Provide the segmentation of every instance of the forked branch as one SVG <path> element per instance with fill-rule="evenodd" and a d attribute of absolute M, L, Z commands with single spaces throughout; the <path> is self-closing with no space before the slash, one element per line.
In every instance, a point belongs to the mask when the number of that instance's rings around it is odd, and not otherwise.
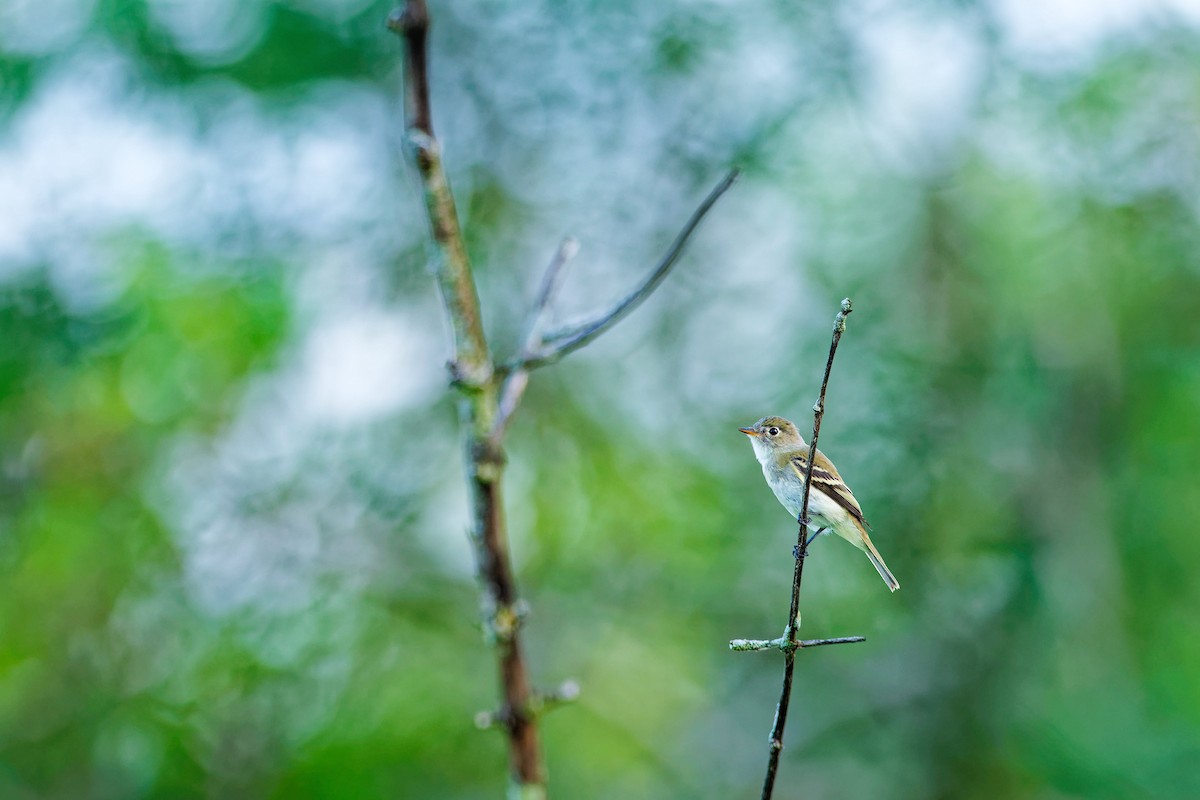
<path fill-rule="evenodd" d="M 642 283 L 609 309 L 586 322 L 550 334 L 543 345 L 533 352 L 521 355 L 514 366 L 528 370 L 557 361 L 567 354 L 584 346 L 609 329 L 644 301 L 665 279 L 683 251 L 690 237 L 716 202 L 738 179 L 740 171 L 735 167 L 714 187 L 691 215 L 662 258 Z"/>
<path fill-rule="evenodd" d="M 568 236 L 560 245 L 547 267 L 527 320 L 525 333 L 517 361 L 522 363 L 538 351 L 543 343 L 543 331 L 562 281 L 566 264 L 579 252 L 579 242 Z M 502 440 L 508 424 L 528 385 L 530 369 L 524 366 L 516 366 L 509 374 L 502 386 L 497 417 L 490 437 L 497 442 Z"/>
<path fill-rule="evenodd" d="M 476 285 L 432 123 L 428 83 L 427 38 L 430 20 L 425 0 L 409 0 L 388 18 L 388 27 L 404 39 L 405 48 L 405 76 L 406 147 L 419 172 L 433 244 L 432 265 L 453 335 L 452 385 L 461 395 L 458 411 L 464 435 L 472 521 L 471 532 L 483 598 L 488 638 L 495 648 L 502 701 L 498 710 L 479 715 L 477 724 L 503 728 L 508 738 L 512 782 L 510 795 L 528 800 L 545 798 L 545 771 L 542 764 L 537 733 L 537 716 L 577 696 L 579 687 L 571 681 L 553 692 L 539 693 L 531 688 L 520 635 L 524 614 L 513 573 L 503 513 L 501 483 L 505 466 L 502 446 L 507 425 L 525 392 L 531 368 L 552 362 L 581 347 L 612 326 L 651 293 L 667 275 L 702 218 L 738 174 L 732 171 L 702 203 L 648 279 L 613 308 L 582 327 L 550 337 L 542 335 L 566 264 L 578 248 L 572 239 L 563 242 L 547 270 L 529 316 L 524 340 L 514 365 L 498 371 L 485 333 Z"/>
<path fill-rule="evenodd" d="M 578 243 L 572 238 L 565 239 L 548 267 L 527 321 L 525 338 L 517 357 L 505 367 L 507 374 L 502 387 L 499 411 L 491 437 L 494 442 L 500 440 L 528 385 L 529 373 L 535 368 L 555 363 L 566 355 L 584 346 L 612 327 L 641 303 L 662 283 L 678 260 L 690 238 L 708 212 L 722 195 L 736 182 L 740 172 L 735 167 L 713 188 L 691 215 L 662 258 L 641 284 L 605 312 L 599 314 L 590 321 L 547 335 L 543 334 L 545 322 L 552 310 L 553 302 L 562 279 L 562 268 L 578 252 Z"/>

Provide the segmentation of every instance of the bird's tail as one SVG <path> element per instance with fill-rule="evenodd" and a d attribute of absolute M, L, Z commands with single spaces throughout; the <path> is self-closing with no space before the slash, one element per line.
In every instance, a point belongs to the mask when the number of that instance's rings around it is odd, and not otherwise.
<path fill-rule="evenodd" d="M 890 571 L 887 566 L 867 535 L 865 531 L 861 531 L 862 535 L 862 548 L 866 553 L 878 572 L 892 592 L 896 591 L 900 586 L 899 582 Z"/>

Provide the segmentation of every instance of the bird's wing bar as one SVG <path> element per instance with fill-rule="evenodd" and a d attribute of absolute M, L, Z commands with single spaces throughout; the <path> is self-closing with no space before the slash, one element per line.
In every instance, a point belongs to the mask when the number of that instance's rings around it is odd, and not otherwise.
<path fill-rule="evenodd" d="M 859 523 L 865 527 L 869 527 L 852 492 L 836 473 L 825 469 L 818 465 L 814 465 L 812 473 L 812 480 L 813 488 L 822 491 L 844 509 Z M 796 455 L 789 461 L 803 482 L 808 468 L 808 459 L 803 455 Z"/>

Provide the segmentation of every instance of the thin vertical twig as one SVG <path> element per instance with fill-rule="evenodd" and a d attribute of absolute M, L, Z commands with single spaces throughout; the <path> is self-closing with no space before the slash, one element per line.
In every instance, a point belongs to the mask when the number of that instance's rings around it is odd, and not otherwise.
<path fill-rule="evenodd" d="M 761 796 L 762 800 L 771 800 L 780 758 L 791 695 L 796 650 L 804 645 L 795 638 L 797 631 L 796 618 L 798 614 L 801 585 L 808 544 L 809 504 L 813 465 L 817 458 L 813 457 L 808 459 L 803 491 L 789 615 L 782 646 L 785 656 L 785 662 L 783 682 L 769 741 L 769 758 Z M 821 422 L 823 417 L 827 387 L 837 347 L 845 327 L 846 316 L 852 312 L 851 300 L 847 298 L 841 302 L 841 309 L 835 318 L 830 349 L 817 403 L 814 406 L 814 423 L 809 452 L 816 453 Z M 852 641 L 863 641 L 863 637 L 847 637 L 843 640 L 821 642 L 831 644 Z"/>
<path fill-rule="evenodd" d="M 531 370 L 522 363 L 543 345 L 543 332 L 554 300 L 562 283 L 565 265 L 579 252 L 579 242 L 571 237 L 566 237 L 560 244 L 546 269 L 527 321 L 525 334 L 518 358 L 521 364 L 512 369 L 502 384 L 497 417 L 491 435 L 494 441 L 500 441 L 506 432 L 507 426 L 528 385 Z"/>

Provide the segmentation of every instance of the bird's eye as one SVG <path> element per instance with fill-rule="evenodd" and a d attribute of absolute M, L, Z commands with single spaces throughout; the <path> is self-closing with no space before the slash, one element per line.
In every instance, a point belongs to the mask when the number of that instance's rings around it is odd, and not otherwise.
<path fill-rule="evenodd" d="M 778 427 L 772 427 L 768 428 L 768 432 L 770 436 L 777 436 L 780 431 Z"/>

